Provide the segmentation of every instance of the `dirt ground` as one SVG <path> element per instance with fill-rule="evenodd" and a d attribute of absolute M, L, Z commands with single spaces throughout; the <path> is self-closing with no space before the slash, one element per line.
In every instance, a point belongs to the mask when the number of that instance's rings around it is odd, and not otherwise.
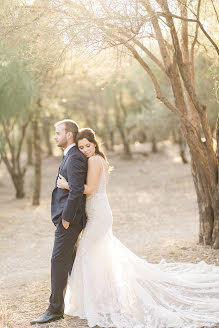
<path fill-rule="evenodd" d="M 114 154 L 109 154 L 110 163 L 114 168 L 110 176 L 110 182 L 108 188 L 108 194 L 114 218 L 114 234 L 128 247 L 139 256 L 150 262 L 158 262 L 163 258 L 170 262 L 198 262 L 202 260 L 219 266 L 219 251 L 198 245 L 198 212 L 195 193 L 189 165 L 183 165 L 179 159 L 177 146 L 171 145 L 168 141 L 159 145 L 161 151 L 157 154 L 148 154 L 149 145 L 143 145 L 133 146 L 134 154 L 133 159 L 128 161 L 121 158 L 119 147 Z M 28 169 L 25 180 L 26 186 L 26 198 L 22 200 L 16 200 L 10 179 L 3 164 L 0 167 L 0 327 L 7 328 L 30 327 L 29 321 L 41 315 L 48 306 L 48 298 L 50 294 L 50 258 L 53 245 L 54 227 L 50 219 L 50 198 L 61 156 L 43 159 L 43 175 L 41 201 L 41 205 L 34 208 L 31 204 L 31 190 L 33 175 L 32 168 Z M 66 316 L 64 320 L 42 326 L 48 328 L 74 327 L 87 328 L 86 321 Z M 141 150 L 147 154 L 141 155 Z"/>

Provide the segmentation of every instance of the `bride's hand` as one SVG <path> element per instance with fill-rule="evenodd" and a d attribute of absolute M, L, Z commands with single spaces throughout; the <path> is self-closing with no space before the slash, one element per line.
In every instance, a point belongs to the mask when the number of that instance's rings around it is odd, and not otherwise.
<path fill-rule="evenodd" d="M 66 180 L 60 173 L 57 181 L 57 187 L 63 189 L 65 189 L 69 190 L 69 186 L 67 181 Z"/>

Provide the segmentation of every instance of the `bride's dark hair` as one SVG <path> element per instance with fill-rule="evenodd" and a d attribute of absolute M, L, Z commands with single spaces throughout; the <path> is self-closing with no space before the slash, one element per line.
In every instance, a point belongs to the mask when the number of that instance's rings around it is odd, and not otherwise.
<path fill-rule="evenodd" d="M 78 141 L 84 139 L 84 138 L 88 140 L 90 142 L 94 144 L 95 144 L 95 153 L 103 157 L 106 162 L 108 163 L 106 156 L 102 150 L 99 142 L 96 140 L 95 133 L 92 129 L 88 128 L 83 128 L 79 130 L 77 135 L 76 138 L 76 143 L 78 147 Z"/>

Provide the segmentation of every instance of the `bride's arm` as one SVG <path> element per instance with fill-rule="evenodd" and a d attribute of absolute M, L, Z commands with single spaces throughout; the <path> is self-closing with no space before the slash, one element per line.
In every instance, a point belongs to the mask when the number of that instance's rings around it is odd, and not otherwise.
<path fill-rule="evenodd" d="M 95 190 L 97 187 L 99 183 L 100 177 L 102 170 L 102 166 L 100 158 L 97 156 L 93 156 L 89 158 L 88 163 L 87 182 L 85 185 L 84 194 L 92 194 Z M 65 189 L 69 190 L 69 186 L 67 181 L 66 180 L 63 176 L 59 175 L 57 182 L 57 184 L 58 188 Z"/>
<path fill-rule="evenodd" d="M 89 158 L 88 163 L 87 181 L 85 185 L 84 194 L 91 194 L 95 191 L 98 186 L 99 183 L 102 170 L 102 165 L 99 156 L 93 156 Z"/>

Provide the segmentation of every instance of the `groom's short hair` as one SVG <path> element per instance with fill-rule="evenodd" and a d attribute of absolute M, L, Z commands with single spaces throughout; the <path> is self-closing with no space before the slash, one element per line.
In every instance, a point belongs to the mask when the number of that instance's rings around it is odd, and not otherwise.
<path fill-rule="evenodd" d="M 68 119 L 64 119 L 64 120 L 56 122 L 54 125 L 56 128 L 59 125 L 64 125 L 65 127 L 65 131 L 68 132 L 72 132 L 73 138 L 75 142 L 75 140 L 79 130 L 79 126 L 78 125 L 75 121 Z"/>

